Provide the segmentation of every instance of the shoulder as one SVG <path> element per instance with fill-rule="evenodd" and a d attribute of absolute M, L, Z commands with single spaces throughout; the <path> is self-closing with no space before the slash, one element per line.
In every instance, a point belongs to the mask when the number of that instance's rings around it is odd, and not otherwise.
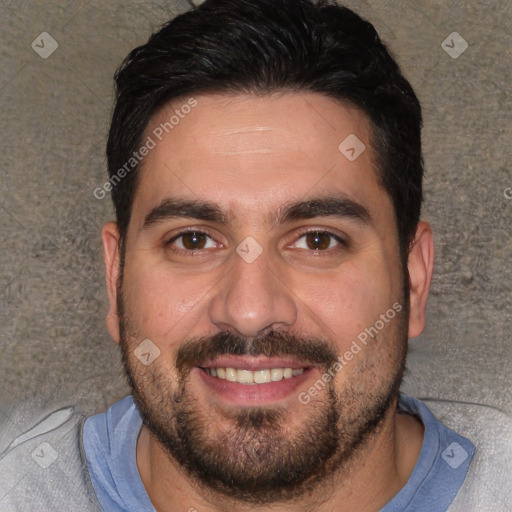
<path fill-rule="evenodd" d="M 66 510 L 95 511 L 101 511 L 90 482 L 83 452 L 81 436 L 85 417 L 77 407 L 67 402 L 57 406 L 48 406 L 35 399 L 18 404 L 14 409 L 0 411 L 0 509 L 16 512 L 28 510 L 53 511 L 57 512 Z"/>
<path fill-rule="evenodd" d="M 475 453 L 465 480 L 451 507 L 450 512 L 485 510 L 489 512 L 501 512 L 512 510 L 512 495 L 510 484 L 512 477 L 512 415 L 505 411 L 482 404 L 424 399 L 425 403 L 437 419 L 445 425 L 471 441 L 475 447 Z"/>

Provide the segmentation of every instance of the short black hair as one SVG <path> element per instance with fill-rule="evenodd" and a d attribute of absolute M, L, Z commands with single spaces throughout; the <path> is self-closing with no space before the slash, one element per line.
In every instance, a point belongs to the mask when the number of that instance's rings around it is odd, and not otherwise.
<path fill-rule="evenodd" d="M 118 178 L 111 191 L 122 245 L 125 239 L 138 180 L 138 164 L 120 180 L 118 172 L 142 144 L 142 136 L 152 116 L 170 100 L 198 93 L 241 93 L 262 95 L 280 91 L 315 92 L 352 105 L 361 110 L 371 120 L 372 134 L 371 140 L 382 185 L 391 198 L 395 212 L 402 264 L 407 256 L 421 214 L 423 167 L 421 144 L 422 113 L 419 101 L 395 60 L 379 37 L 373 25 L 349 9 L 325 0 L 207 0 L 202 5 L 174 18 L 151 36 L 147 43 L 131 51 L 115 74 L 116 100 L 107 143 L 107 157 L 110 180 Z"/>

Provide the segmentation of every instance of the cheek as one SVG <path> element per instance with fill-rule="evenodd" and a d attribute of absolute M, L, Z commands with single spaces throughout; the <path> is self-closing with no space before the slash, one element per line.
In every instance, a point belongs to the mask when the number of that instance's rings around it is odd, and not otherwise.
<path fill-rule="evenodd" d="M 300 280 L 300 290 L 297 294 L 323 325 L 329 328 L 326 336 L 335 336 L 338 345 L 342 344 L 341 349 L 345 349 L 345 345 L 350 343 L 359 333 L 376 322 L 381 314 L 385 313 L 397 298 L 397 291 L 393 285 L 389 274 L 380 269 L 376 263 L 363 266 L 355 264 L 348 265 L 324 276 Z"/>
<path fill-rule="evenodd" d="M 164 263 L 159 263 L 152 265 L 145 265 L 141 262 L 134 260 L 132 264 L 126 266 L 124 285 L 126 316 L 130 323 L 141 335 L 158 339 L 164 339 L 179 323 L 180 329 L 186 328 L 188 318 L 195 317 L 190 313 L 201 307 L 205 299 L 205 291 L 211 288 L 214 284 L 208 285 L 210 278 L 203 274 L 193 276 L 170 272 L 168 266 Z"/>

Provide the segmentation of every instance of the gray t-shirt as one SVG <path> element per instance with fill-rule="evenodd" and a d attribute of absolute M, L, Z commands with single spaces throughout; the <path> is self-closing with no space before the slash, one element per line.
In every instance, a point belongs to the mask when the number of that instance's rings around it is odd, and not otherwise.
<path fill-rule="evenodd" d="M 67 512 L 71 511 L 94 512 L 120 510 L 99 506 L 102 499 L 101 482 L 111 482 L 112 486 L 103 491 L 114 502 L 120 496 L 125 499 L 125 480 L 132 481 L 141 502 L 129 503 L 125 510 L 153 510 L 148 503 L 135 463 L 135 443 L 141 423 L 130 396 L 111 406 L 107 413 L 91 417 L 87 422 L 87 429 L 96 433 L 96 442 L 87 433 L 83 440 L 85 416 L 68 402 L 58 406 L 44 405 L 41 398 L 21 403 L 11 412 L 0 411 L 0 512 Z M 397 510 L 422 511 L 444 510 L 442 500 L 446 502 L 456 493 L 448 512 L 512 512 L 512 419 L 508 413 L 486 405 L 433 399 L 420 401 L 402 395 L 401 407 L 419 415 L 425 426 L 425 440 L 419 461 L 406 485 L 385 508 L 386 512 Z M 112 468 L 110 480 L 101 467 Z M 87 460 L 84 446 L 92 443 L 98 446 L 87 450 Z M 473 459 L 471 444 L 466 444 L 469 438 L 476 447 Z M 444 425 L 456 430 L 467 439 L 462 438 L 448 429 Z M 108 435 L 103 437 L 97 433 L 106 430 Z M 462 487 L 458 481 L 466 475 Z M 442 424 L 431 415 L 430 408 Z M 116 476 L 118 470 L 122 476 L 120 481 Z M 440 481 L 440 475 L 445 474 L 444 480 Z M 187 504 L 187 510 L 194 504 Z"/>

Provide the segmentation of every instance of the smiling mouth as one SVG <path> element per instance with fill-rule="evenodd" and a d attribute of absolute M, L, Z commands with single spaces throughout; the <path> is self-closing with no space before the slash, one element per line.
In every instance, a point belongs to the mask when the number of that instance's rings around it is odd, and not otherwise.
<path fill-rule="evenodd" d="M 249 385 L 256 385 L 277 382 L 297 376 L 302 374 L 308 368 L 298 368 L 294 369 L 287 367 L 261 369 L 257 370 L 238 369 L 230 367 L 206 367 L 208 368 L 200 368 L 207 374 L 218 379 Z"/>

